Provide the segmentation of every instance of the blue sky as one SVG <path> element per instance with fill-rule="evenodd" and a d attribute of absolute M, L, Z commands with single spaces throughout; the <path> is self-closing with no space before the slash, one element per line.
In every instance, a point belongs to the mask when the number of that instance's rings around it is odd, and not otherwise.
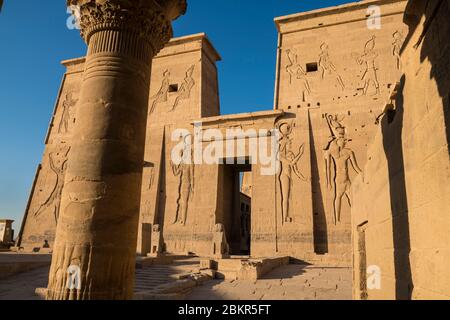
<path fill-rule="evenodd" d="M 68 17 L 64 0 L 35 1 L 29 0 L 5 0 L 0 17 L 0 168 L 0 218 L 11 218 L 16 220 L 15 228 L 18 232 L 33 180 L 35 170 L 41 159 L 44 148 L 44 139 L 64 69 L 58 62 L 66 59 L 83 56 L 86 48 L 77 31 L 67 29 L 66 24 Z M 273 101 L 277 38 L 277 33 L 273 21 L 274 17 L 351 2 L 342 0 L 305 1 L 300 0 L 189 0 L 188 13 L 174 23 L 175 36 L 205 32 L 224 60 L 218 64 L 222 114 L 227 114 L 272 109 Z"/>

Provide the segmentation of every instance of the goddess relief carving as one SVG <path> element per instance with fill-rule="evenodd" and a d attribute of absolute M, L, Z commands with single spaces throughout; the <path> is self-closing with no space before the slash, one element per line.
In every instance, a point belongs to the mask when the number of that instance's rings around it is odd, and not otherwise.
<path fill-rule="evenodd" d="M 321 75 L 322 79 L 325 79 L 325 75 L 329 76 L 334 77 L 341 88 L 343 90 L 345 89 L 345 85 L 343 80 L 341 76 L 337 71 L 337 69 L 333 62 L 331 60 L 329 54 L 329 48 L 327 44 L 326 43 L 322 43 L 321 47 L 320 45 L 321 52 L 319 55 L 319 60 L 318 64 L 321 71 Z"/>
<path fill-rule="evenodd" d="M 351 188 L 351 182 L 349 174 L 349 161 L 353 168 L 358 174 L 362 174 L 362 170 L 358 166 L 355 154 L 352 149 L 347 147 L 347 142 L 352 141 L 345 137 L 345 127 L 341 124 L 342 118 L 340 119 L 336 116 L 326 115 L 326 119 L 332 135 L 332 139 L 325 149 L 325 162 L 327 185 L 330 191 L 334 192 L 333 205 L 333 220 L 335 225 L 341 221 L 341 210 L 343 197 L 346 196 L 349 206 L 352 207 Z"/>
<path fill-rule="evenodd" d="M 380 87 L 378 79 L 376 64 L 376 60 L 378 57 L 378 53 L 375 52 L 376 40 L 376 36 L 372 36 L 370 40 L 366 42 L 364 49 L 364 53 L 356 57 L 357 63 L 365 66 L 363 74 L 361 78 L 364 82 L 363 94 L 366 95 L 371 85 L 375 86 L 376 94 L 380 94 Z"/>
<path fill-rule="evenodd" d="M 306 101 L 308 97 L 311 93 L 311 88 L 309 82 L 307 78 L 307 73 L 298 62 L 298 56 L 295 49 L 287 49 L 286 52 L 289 62 L 286 67 L 286 71 L 289 75 L 289 84 L 292 84 L 292 78 L 299 80 L 302 99 L 302 101 Z"/>
<path fill-rule="evenodd" d="M 50 194 L 40 205 L 34 214 L 36 218 L 37 217 L 49 208 L 53 208 L 54 217 L 56 222 L 58 221 L 60 206 L 61 195 L 64 184 L 64 177 L 67 165 L 68 155 L 70 151 L 70 147 L 66 146 L 62 146 L 59 150 L 55 152 L 49 153 L 49 165 L 51 170 L 54 174 L 56 178 L 54 185 Z"/>
<path fill-rule="evenodd" d="M 159 103 L 167 102 L 168 100 L 168 96 L 170 84 L 170 72 L 166 69 L 163 74 L 163 78 L 161 86 L 157 94 L 150 98 L 150 99 L 154 99 L 154 100 L 151 107 L 148 114 L 152 114 Z"/>
<path fill-rule="evenodd" d="M 281 135 L 279 142 L 279 155 L 280 167 L 281 167 L 278 178 L 280 187 L 282 204 L 282 215 L 283 223 L 289 223 L 293 221 L 292 217 L 290 215 L 290 206 L 289 208 L 292 180 L 292 171 L 300 179 L 303 181 L 308 181 L 300 171 L 297 164 L 304 154 L 304 145 L 301 145 L 297 154 L 292 151 L 292 140 L 291 135 L 293 128 L 292 124 L 283 123 L 278 126 L 278 128 Z"/>
<path fill-rule="evenodd" d="M 61 134 L 65 134 L 69 133 L 70 126 L 69 128 L 69 126 L 73 116 L 73 108 L 76 104 L 77 100 L 73 99 L 72 94 L 70 91 L 69 93 L 67 93 L 64 101 L 62 106 L 63 108 L 61 119 L 59 124 L 58 133 Z"/>
<path fill-rule="evenodd" d="M 172 163 L 172 171 L 174 176 L 178 177 L 178 191 L 177 206 L 176 215 L 175 219 L 174 224 L 178 224 L 185 225 L 186 223 L 189 201 L 193 198 L 194 190 L 194 166 L 192 162 L 192 156 L 191 135 L 187 135 L 184 139 L 184 148 L 181 153 L 181 161 L 177 164 Z"/>
<path fill-rule="evenodd" d="M 177 96 L 174 104 L 171 110 L 169 111 L 175 111 L 175 110 L 181 102 L 181 101 L 185 100 L 190 99 L 190 96 L 193 86 L 194 88 L 195 82 L 192 76 L 194 71 L 195 65 L 193 65 L 186 71 L 186 75 L 182 84 L 179 90 L 178 96 Z"/>

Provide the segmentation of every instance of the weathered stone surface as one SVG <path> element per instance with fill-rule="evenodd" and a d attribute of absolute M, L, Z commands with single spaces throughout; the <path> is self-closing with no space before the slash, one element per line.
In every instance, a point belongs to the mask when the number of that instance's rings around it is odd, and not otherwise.
<path fill-rule="evenodd" d="M 146 119 L 150 80 L 151 60 L 172 36 L 171 19 L 175 17 L 173 3 L 177 4 L 180 14 L 185 12 L 185 2 L 176 0 L 161 2 L 164 7 L 153 1 L 102 1 L 70 0 L 67 4 L 79 6 L 81 33 L 88 46 L 88 50 L 80 90 L 70 149 L 61 153 L 66 157 L 67 165 L 50 157 L 52 166 L 59 172 L 65 171 L 64 188 L 57 181 L 56 185 L 57 193 L 50 197 L 60 197 L 60 204 L 55 211 L 59 218 L 57 228 L 47 294 L 47 299 L 131 299 L 133 295 L 136 244 L 145 136 Z M 67 287 L 70 280 L 74 287 Z M 64 122 L 61 129 L 66 130 Z M 58 167 L 54 162 L 62 164 Z"/>
<path fill-rule="evenodd" d="M 364 167 L 365 179 L 356 181 L 353 188 L 356 201 L 352 211 L 353 215 L 355 278 L 354 298 L 379 299 L 450 299 L 450 279 L 447 274 L 450 261 L 449 236 L 450 232 L 449 215 L 450 202 L 449 193 L 450 166 L 449 151 L 449 95 L 450 73 L 448 68 L 450 59 L 449 43 L 450 25 L 448 21 L 449 1 L 429 1 L 425 7 L 425 2 L 412 0 L 408 2 L 404 20 L 410 25 L 407 40 L 402 50 L 400 62 L 403 74 L 381 120 L 373 141 L 368 150 L 368 161 Z M 368 289 L 366 294 L 361 294 L 367 274 L 359 270 L 364 265 L 378 267 L 381 287 Z M 364 225 L 364 232 L 355 232 Z M 363 244 L 358 251 L 358 243 Z"/>
<path fill-rule="evenodd" d="M 347 300 L 351 299 L 351 280 L 337 280 L 327 275 L 328 268 L 307 266 L 303 265 L 290 265 L 280 267 L 270 272 L 260 279 L 256 281 L 220 280 L 213 280 L 206 283 L 203 286 L 194 288 L 185 298 L 189 300 L 323 300 Z M 331 274 L 335 272 L 344 278 L 351 277 L 351 270 L 348 268 L 332 269 Z M 326 288 L 320 287 L 324 282 L 327 286 Z M 322 274 L 316 279 L 318 272 Z"/>
<path fill-rule="evenodd" d="M 425 8 L 415 1 L 397 0 L 369 0 L 276 18 L 275 22 L 279 33 L 275 89 L 274 110 L 220 116 L 217 63 L 221 58 L 204 33 L 170 39 L 170 21 L 185 9 L 182 1 L 158 1 L 157 9 L 147 6 L 151 2 L 107 1 L 79 1 L 69 2 L 81 5 L 83 38 L 90 44 L 87 58 L 63 62 L 67 70 L 46 141 L 46 150 L 35 179 L 18 245 L 26 250 L 49 246 L 63 267 L 80 257 L 86 267 L 85 258 L 110 245 L 116 248 L 96 259 L 93 269 L 112 263 L 113 272 L 124 269 L 129 276 L 120 284 L 128 293 L 119 292 L 114 298 L 130 297 L 134 264 L 132 244 L 137 242 L 137 254 L 158 259 L 168 254 L 195 254 L 206 259 L 198 270 L 215 270 L 213 258 L 247 259 L 289 256 L 293 262 L 313 264 L 328 268 L 307 269 L 310 276 L 304 283 L 304 295 L 291 295 L 299 298 L 326 299 L 349 289 L 351 278 L 339 269 L 354 266 L 354 298 L 448 298 L 449 283 L 445 274 L 449 259 L 448 191 L 449 169 L 448 142 L 449 66 L 447 1 L 434 0 Z M 265 131 L 257 140 L 270 145 L 275 130 L 279 135 L 274 143 L 278 148 L 279 170 L 272 174 L 263 174 L 264 167 L 249 148 L 234 146 L 235 153 L 229 157 L 225 152 L 229 143 L 239 141 L 250 145 L 255 136 L 231 137 L 225 134 L 230 129 Z M 212 157 L 221 163 L 174 163 L 173 152 L 182 141 L 183 156 L 187 155 L 193 139 L 209 130 L 222 134 L 220 139 L 206 135 L 199 142 L 204 151 L 211 142 L 223 142 Z M 257 279 L 257 265 L 243 276 L 229 259 L 220 261 L 216 276 Z M 382 270 L 382 290 L 368 290 L 367 270 Z M 139 40 L 136 46 L 113 46 L 131 35 Z M 265 293 L 249 289 L 241 298 L 268 298 Z M 122 22 L 136 16 L 136 7 L 144 28 Z M 123 32 L 104 29 L 105 15 Z M 54 244 L 56 226 L 60 237 L 67 246 Z M 275 297 L 285 296 L 286 290 L 278 288 L 272 292 Z M 175 134 L 181 129 L 186 131 L 181 142 Z M 222 285 L 234 289 L 240 284 L 227 282 Z M 140 265 L 149 265 L 157 260 L 145 259 Z M 374 14 L 374 5 L 381 11 L 381 18 Z M 379 29 L 370 24 L 373 19 L 381 24 Z M 110 218 L 116 223 L 105 229 Z M 225 292 L 217 295 L 225 299 L 229 294 Z M 89 232 L 96 229 L 96 239 Z"/>
<path fill-rule="evenodd" d="M 374 118 L 383 107 L 390 90 L 399 77 L 396 57 L 391 53 L 400 40 L 399 34 L 406 35 L 406 26 L 402 21 L 405 1 L 380 1 L 379 5 L 386 16 L 382 29 L 367 33 L 366 4 L 353 4 L 275 19 L 282 44 L 278 53 L 275 111 L 220 116 L 216 63 L 220 57 L 205 35 L 201 34 L 172 39 L 153 60 L 148 107 L 149 116 L 147 121 L 142 187 L 136 194 L 141 197 L 137 252 L 142 255 L 164 252 L 186 254 L 190 252 L 203 256 L 214 256 L 214 232 L 216 224 L 222 224 L 231 255 L 249 254 L 253 257 L 288 255 L 304 261 L 339 266 L 349 266 L 351 261 L 350 194 L 349 188 L 364 165 L 367 146 L 375 131 Z M 257 163 L 241 167 L 226 165 L 193 165 L 172 166 L 172 150 L 177 144 L 171 140 L 175 129 L 185 129 L 194 134 L 193 123 L 201 123 L 203 131 L 213 129 L 225 134 L 227 129 L 239 128 L 244 131 L 281 129 L 281 169 L 277 174 L 261 175 L 262 165 Z M 47 237 L 52 244 L 52 224 L 45 226 L 46 217 L 42 216 L 41 223 L 29 218 L 23 231 L 22 244 L 38 245 Z M 237 204 L 229 200 L 243 188 L 236 187 L 236 170 L 247 171 L 245 187 L 251 195 L 248 218 L 236 210 Z M 250 150 L 236 150 L 235 158 L 252 158 Z M 339 17 L 339 24 L 325 22 L 330 15 Z M 89 65 L 80 60 L 75 70 L 82 70 Z M 78 99 L 78 93 L 65 99 Z M 64 121 L 60 129 L 65 132 Z"/>

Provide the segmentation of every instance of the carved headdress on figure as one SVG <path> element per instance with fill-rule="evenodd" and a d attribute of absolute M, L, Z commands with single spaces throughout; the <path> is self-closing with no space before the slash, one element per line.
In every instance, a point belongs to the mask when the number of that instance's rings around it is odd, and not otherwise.
<path fill-rule="evenodd" d="M 335 115 L 325 114 L 326 120 L 331 133 L 330 140 L 324 150 L 329 150 L 330 147 L 333 142 L 334 141 L 340 138 L 345 138 L 346 134 L 346 129 L 342 122 L 344 120 L 344 116 L 338 117 L 338 115 Z M 350 141 L 352 140 L 348 140 L 346 141 Z"/>

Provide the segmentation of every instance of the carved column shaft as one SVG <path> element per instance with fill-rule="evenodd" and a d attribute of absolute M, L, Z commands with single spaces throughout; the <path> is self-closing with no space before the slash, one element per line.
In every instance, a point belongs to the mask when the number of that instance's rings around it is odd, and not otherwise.
<path fill-rule="evenodd" d="M 69 158 L 61 201 L 60 217 L 57 229 L 47 295 L 47 299 L 131 299 L 133 295 L 135 262 L 142 172 L 148 104 L 151 59 L 171 37 L 170 17 L 166 17 L 163 8 L 153 1 L 72 0 L 68 3 L 79 5 L 81 16 L 81 33 L 88 45 L 88 50 L 78 104 L 71 152 Z"/>

